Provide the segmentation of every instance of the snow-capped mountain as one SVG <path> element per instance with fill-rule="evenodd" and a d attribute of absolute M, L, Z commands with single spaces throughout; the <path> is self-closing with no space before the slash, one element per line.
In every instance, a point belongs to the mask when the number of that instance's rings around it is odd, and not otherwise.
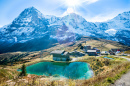
<path fill-rule="evenodd" d="M 54 32 L 54 34 L 51 34 L 52 39 L 53 38 L 57 38 L 55 39 L 60 40 L 60 43 L 64 43 L 72 41 L 76 40 L 79 36 L 80 35 L 89 36 L 93 34 L 93 32 L 96 32 L 96 25 L 93 23 L 88 22 L 82 17 L 76 14 L 72 13 L 68 15 L 61 18 L 58 18 L 57 22 L 54 23 L 49 25 L 49 29 L 51 33 Z M 70 39 L 71 38 L 73 39 Z M 65 41 L 66 39 L 66 42 Z"/>
<path fill-rule="evenodd" d="M 107 30 L 105 29 L 109 30 L 108 29 L 123 30 L 130 30 L 130 10 L 129 12 L 125 12 L 121 14 L 120 14 L 114 18 L 106 22 L 97 23 L 99 22 L 96 23 L 96 24 L 98 28 L 102 30 Z"/>
<path fill-rule="evenodd" d="M 130 30 L 130 10 L 129 12 L 125 12 L 121 14 L 120 14 L 116 17 L 108 22 L 110 27 L 110 28 L 114 28 L 118 30 Z"/>
<path fill-rule="evenodd" d="M 47 25 L 49 24 L 47 20 L 48 19 L 45 19 L 43 15 L 38 10 L 33 7 L 29 8 L 28 8 L 23 11 L 11 24 L 7 26 L 0 29 L 1 34 L 1 38 L 4 42 L 4 40 L 9 40 L 9 42 L 22 42 L 20 43 L 36 38 L 41 37 L 46 33 L 48 32 L 47 27 L 48 29 Z"/>
<path fill-rule="evenodd" d="M 87 22 L 83 17 L 78 15 L 74 13 L 72 13 L 63 17 L 58 17 L 51 15 L 44 15 L 34 7 L 30 7 L 30 8 L 25 9 L 18 17 L 14 19 L 12 23 L 1 28 L 0 29 L 0 52 L 4 51 L 3 50 L 3 48 L 8 47 L 11 51 L 12 46 L 14 47 L 23 45 L 27 47 L 25 44 L 33 43 L 37 44 L 40 46 L 46 41 L 47 44 L 48 42 L 53 40 L 55 44 L 55 42 L 64 43 L 74 41 L 81 36 L 90 36 L 108 39 L 111 40 L 118 41 L 128 45 L 130 45 L 130 12 L 125 12 L 121 14 L 118 15 L 118 16 L 111 20 L 106 22 L 97 23 Z M 36 39 L 43 40 L 44 38 L 44 41 L 39 41 Z M 34 49 L 28 48 L 31 50 L 36 50 L 38 49 Z M 6 53 L 9 50 L 5 50 Z M 21 49 L 17 49 L 15 50 L 19 50 Z M 34 41 L 37 40 L 36 42 Z M 31 45 L 34 46 L 33 44 Z M 43 48 L 42 46 L 41 49 Z"/>
<path fill-rule="evenodd" d="M 125 12 L 121 14 L 120 14 L 111 20 L 110 20 L 106 22 L 96 23 L 97 27 L 97 28 L 102 34 L 102 38 L 103 36 L 106 40 L 107 39 L 120 42 L 130 46 L 130 10 L 129 12 Z"/>
<path fill-rule="evenodd" d="M 90 36 L 92 33 L 93 32 L 96 30 L 96 25 L 94 23 L 88 22 L 82 17 L 74 13 L 71 14 L 63 17 L 62 18 L 61 20 L 69 27 L 69 31 L 71 32 L 78 33 L 78 34 Z"/>
<path fill-rule="evenodd" d="M 119 42 L 124 43 L 122 44 L 130 45 L 130 30 L 121 30 L 123 31 L 118 31 L 115 36 L 115 38 L 117 38 Z"/>

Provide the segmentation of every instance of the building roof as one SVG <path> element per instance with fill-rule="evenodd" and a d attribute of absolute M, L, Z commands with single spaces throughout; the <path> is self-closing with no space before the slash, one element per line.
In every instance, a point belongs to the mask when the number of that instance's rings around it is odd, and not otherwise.
<path fill-rule="evenodd" d="M 87 52 L 96 52 L 96 50 L 87 50 Z"/>
<path fill-rule="evenodd" d="M 64 51 L 65 50 L 54 50 L 56 51 L 52 51 L 51 54 L 56 54 L 67 55 L 69 53 Z"/>
<path fill-rule="evenodd" d="M 100 50 L 96 47 L 93 47 L 93 50 Z"/>
<path fill-rule="evenodd" d="M 52 51 L 51 54 L 62 54 L 66 51 L 62 50 L 54 50 L 56 51 Z"/>
<path fill-rule="evenodd" d="M 68 53 L 69 52 L 64 52 L 63 56 L 64 55 L 67 55 Z"/>
<path fill-rule="evenodd" d="M 116 48 L 118 49 L 111 49 L 112 51 L 116 50 L 115 51 L 119 50 L 122 51 L 126 49 Z"/>
<path fill-rule="evenodd" d="M 84 45 L 84 47 L 88 47 L 86 46 L 92 47 L 89 45 Z"/>
<path fill-rule="evenodd" d="M 103 51 L 100 53 L 109 53 L 107 51 Z"/>
<path fill-rule="evenodd" d="M 76 50 L 69 53 L 79 53 L 84 54 L 84 53 Z"/>

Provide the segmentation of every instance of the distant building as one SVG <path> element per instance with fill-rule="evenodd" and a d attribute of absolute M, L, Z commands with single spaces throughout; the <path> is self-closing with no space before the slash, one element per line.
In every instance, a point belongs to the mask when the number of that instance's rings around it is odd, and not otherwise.
<path fill-rule="evenodd" d="M 126 50 L 124 49 L 111 49 L 112 52 L 116 53 L 118 51 L 122 52 Z"/>
<path fill-rule="evenodd" d="M 111 55 L 115 55 L 115 53 L 113 51 L 109 50 L 109 54 Z"/>
<path fill-rule="evenodd" d="M 70 52 L 71 57 L 72 56 L 79 57 L 85 56 L 85 53 L 84 53 L 77 51 L 72 51 L 74 52 Z"/>
<path fill-rule="evenodd" d="M 83 49 L 86 53 L 88 51 L 86 50 L 91 50 L 91 46 L 89 45 L 85 45 Z"/>
<path fill-rule="evenodd" d="M 117 54 L 119 54 L 121 51 L 118 49 L 116 53 Z"/>
<path fill-rule="evenodd" d="M 54 50 L 56 51 L 52 51 L 51 53 L 53 56 L 53 60 L 56 61 L 69 61 L 70 60 L 69 55 L 69 53 L 63 50 Z"/>
<path fill-rule="evenodd" d="M 97 54 L 100 54 L 101 53 L 100 50 L 96 50 Z"/>
<path fill-rule="evenodd" d="M 96 50 L 97 54 L 100 54 L 101 53 L 99 49 L 95 47 L 94 46 L 92 50 Z"/>
<path fill-rule="evenodd" d="M 87 50 L 87 54 L 90 56 L 97 56 L 97 51 L 95 50 Z"/>
<path fill-rule="evenodd" d="M 107 55 L 110 54 L 106 51 L 103 51 L 102 50 L 101 55 Z"/>
<path fill-rule="evenodd" d="M 94 50 L 99 49 L 97 47 L 93 47 Z"/>

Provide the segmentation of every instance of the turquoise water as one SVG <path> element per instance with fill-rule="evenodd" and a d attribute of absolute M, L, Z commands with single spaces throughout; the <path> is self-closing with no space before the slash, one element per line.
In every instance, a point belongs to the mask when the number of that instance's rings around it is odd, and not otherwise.
<path fill-rule="evenodd" d="M 112 58 L 108 57 L 104 57 L 102 58 L 112 59 L 115 60 Z"/>
<path fill-rule="evenodd" d="M 39 62 L 41 63 L 34 64 L 26 67 L 27 73 L 30 74 L 42 75 L 51 76 L 56 75 L 56 74 L 60 76 L 61 77 L 72 79 L 88 79 L 93 76 L 93 72 L 90 68 L 88 64 L 84 62 L 78 62 L 68 63 L 64 63 L 48 62 Z"/>

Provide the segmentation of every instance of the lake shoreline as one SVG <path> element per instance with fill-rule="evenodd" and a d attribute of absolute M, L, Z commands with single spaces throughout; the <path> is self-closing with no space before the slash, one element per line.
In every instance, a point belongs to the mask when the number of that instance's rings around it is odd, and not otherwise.
<path fill-rule="evenodd" d="M 73 80 L 79 79 L 83 79 L 81 80 L 85 79 L 85 80 L 93 77 L 94 75 L 94 73 L 92 69 L 88 63 L 84 62 L 65 62 L 49 61 L 41 61 L 43 62 L 39 62 L 33 65 L 33 63 L 31 66 L 31 64 L 26 67 L 27 72 L 28 74 L 32 74 L 40 76 L 44 75 L 47 76 L 51 76 L 49 75 L 54 76 L 56 75 L 66 77 L 66 79 L 75 79 Z M 19 68 L 18 71 L 20 71 Z"/>

